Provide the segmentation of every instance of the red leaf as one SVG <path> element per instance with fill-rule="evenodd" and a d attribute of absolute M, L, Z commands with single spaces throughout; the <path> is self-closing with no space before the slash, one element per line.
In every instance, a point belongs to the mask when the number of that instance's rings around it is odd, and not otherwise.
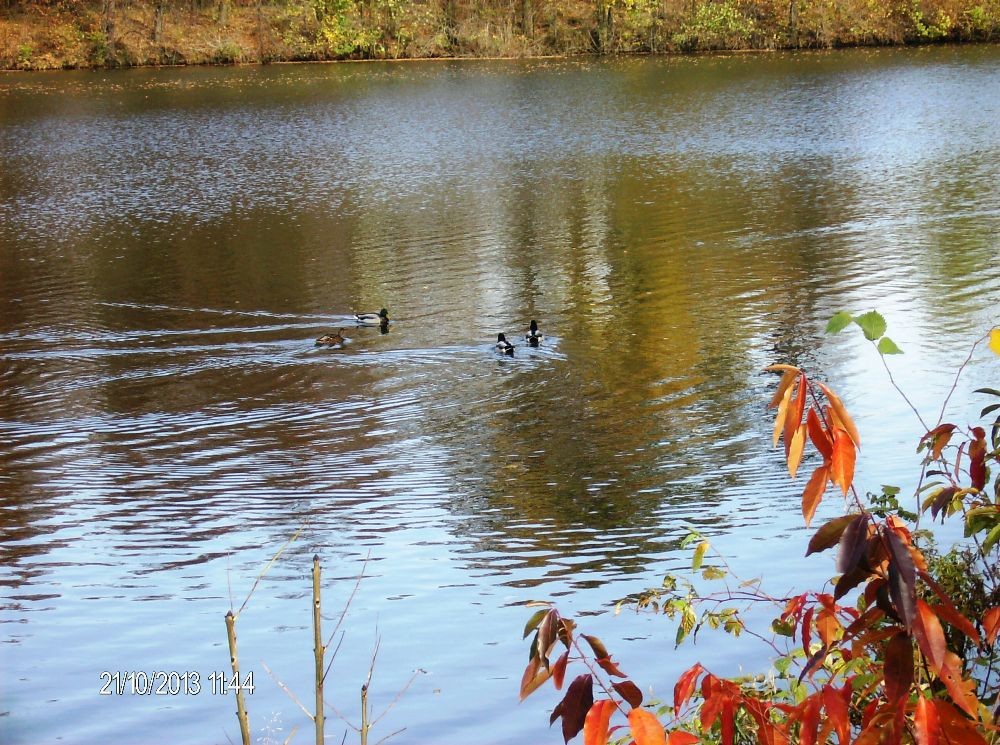
<path fill-rule="evenodd" d="M 560 617 L 557 611 L 553 607 L 545 616 L 541 622 L 537 631 L 535 641 L 535 649 L 538 655 L 543 659 L 545 664 L 548 665 L 548 658 L 557 642 L 558 638 L 558 628 L 560 624 Z"/>
<path fill-rule="evenodd" d="M 612 688 L 633 708 L 637 708 L 642 705 L 643 695 L 639 688 L 631 681 L 626 680 L 621 682 L 612 683 Z"/>
<path fill-rule="evenodd" d="M 592 705 L 585 718 L 583 730 L 584 735 L 583 739 L 584 745 L 606 745 L 609 735 L 609 725 L 610 719 L 617 707 L 613 701 L 609 699 L 597 701 Z"/>
<path fill-rule="evenodd" d="M 987 474 L 985 459 L 986 451 L 985 432 L 983 428 L 979 427 L 974 427 L 972 431 L 976 438 L 970 443 L 968 453 L 970 460 L 969 470 L 972 486 L 978 490 L 984 490 Z"/>
<path fill-rule="evenodd" d="M 602 658 L 606 658 L 610 656 L 608 651 L 602 641 L 598 637 L 591 635 L 583 634 L 582 636 L 588 643 L 593 651 L 594 657 L 598 659 Z"/>
<path fill-rule="evenodd" d="M 916 710 L 914 716 L 914 732 L 917 745 L 938 745 L 939 739 L 939 725 L 936 707 L 921 694 L 917 699 Z"/>
<path fill-rule="evenodd" d="M 834 483 L 841 487 L 843 494 L 847 495 L 853 482 L 856 458 L 856 451 L 854 443 L 846 431 L 840 428 L 835 428 L 833 432 L 833 452 L 830 467 L 830 476 Z"/>
<path fill-rule="evenodd" d="M 899 633 L 890 640 L 886 648 L 883 669 L 886 699 L 891 706 L 901 707 L 909 692 L 913 679 L 913 651 L 911 639 L 905 634 Z"/>
<path fill-rule="evenodd" d="M 806 419 L 807 430 L 810 438 L 817 450 L 823 456 L 824 460 L 830 460 L 833 450 L 833 444 L 831 436 L 824 427 L 814 408 L 810 407 L 807 414 Z"/>
<path fill-rule="evenodd" d="M 810 655 L 811 633 L 812 629 L 811 627 L 814 610 L 814 607 L 810 607 L 804 615 L 801 624 L 801 638 L 803 650 L 806 656 Z"/>
<path fill-rule="evenodd" d="M 842 689 L 837 689 L 827 684 L 822 691 L 822 696 L 827 716 L 835 728 L 840 745 L 845 745 L 849 744 L 850 721 L 848 701 L 845 701 L 845 695 L 850 697 L 850 685 L 846 686 Z"/>
<path fill-rule="evenodd" d="M 800 737 L 800 741 L 799 745 L 815 745 L 817 741 L 817 732 L 820 721 L 820 713 L 821 703 L 819 695 L 813 695 L 806 699 L 800 706 L 801 714 Z"/>
<path fill-rule="evenodd" d="M 989 609 L 985 614 L 982 621 L 983 627 L 988 643 L 992 644 L 996 641 L 997 637 L 1000 632 L 1000 606 Z"/>
<path fill-rule="evenodd" d="M 557 690 L 561 690 L 568 661 L 569 652 L 567 649 L 551 667 L 551 673 L 554 685 Z"/>
<path fill-rule="evenodd" d="M 806 526 L 808 527 L 820 502 L 830 476 L 830 469 L 825 462 L 823 465 L 816 468 L 806 485 L 802 497 L 802 511 Z"/>
<path fill-rule="evenodd" d="M 561 703 L 562 731 L 566 743 L 580 732 L 583 728 L 587 714 L 593 705 L 593 680 L 591 674 L 582 674 L 572 681 Z"/>
<path fill-rule="evenodd" d="M 650 711 L 640 708 L 630 710 L 628 717 L 631 731 L 635 745 L 666 745 L 666 735 L 663 727 L 655 716 Z"/>
<path fill-rule="evenodd" d="M 736 701 L 741 695 L 739 687 L 730 681 L 720 679 L 711 674 L 707 674 L 703 680 L 701 688 L 704 701 L 700 714 L 700 720 L 703 728 L 708 728 L 718 719 L 720 723 L 722 745 L 733 745 L 735 732 L 735 717 L 737 709 Z"/>
<path fill-rule="evenodd" d="M 866 513 L 860 513 L 846 528 L 842 535 L 840 542 L 840 549 L 837 560 L 837 572 L 846 573 L 856 568 L 867 550 L 868 538 L 868 531 L 870 516 Z"/>
<path fill-rule="evenodd" d="M 888 544 L 890 556 L 889 561 L 889 590 L 897 613 L 908 629 L 912 627 L 916 614 L 915 607 L 916 598 L 915 587 L 916 573 L 912 558 L 907 547 L 894 530 L 886 529 L 884 535 Z"/>
<path fill-rule="evenodd" d="M 624 678 L 627 677 L 617 666 L 611 659 L 610 657 L 603 657 L 595 660 L 597 664 L 611 676 Z"/>
<path fill-rule="evenodd" d="M 692 667 L 685 671 L 680 677 L 674 687 L 674 708 L 675 714 L 679 713 L 681 709 L 687 702 L 690 698 L 695 690 L 697 678 L 704 670 L 700 663 L 696 663 Z"/>
<path fill-rule="evenodd" d="M 855 513 L 846 515 L 836 518 L 825 524 L 813 535 L 808 545 L 806 556 L 823 551 L 837 544 L 849 524 L 861 516 Z"/>

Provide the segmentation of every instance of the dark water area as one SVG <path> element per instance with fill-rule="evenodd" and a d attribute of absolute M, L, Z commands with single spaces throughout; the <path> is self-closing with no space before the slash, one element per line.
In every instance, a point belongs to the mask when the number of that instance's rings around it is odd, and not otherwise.
<path fill-rule="evenodd" d="M 662 698 L 695 659 L 724 673 L 766 665 L 766 650 L 703 638 L 674 652 L 674 621 L 613 610 L 614 601 L 653 585 L 691 561 L 679 544 L 692 528 L 707 535 L 746 578 L 762 574 L 773 592 L 817 587 L 834 573 L 829 556 L 802 558 L 809 534 L 799 514 L 803 476 L 792 483 L 771 440 L 771 362 L 798 363 L 839 390 L 863 433 L 857 483 L 870 492 L 889 482 L 913 493 L 919 423 L 890 385 L 877 354 L 858 332 L 824 337 L 825 321 L 836 311 L 881 310 L 904 355 L 889 361 L 898 384 L 932 421 L 972 344 L 1000 319 L 1000 47 L 973 46 L 817 53 L 594 60 L 432 62 L 16 74 L 0 81 L 0 742 L 224 743 L 239 740 L 233 697 L 211 692 L 208 677 L 229 665 L 223 614 L 240 605 L 271 558 L 299 528 L 301 533 L 259 583 L 238 622 L 241 658 L 257 685 L 248 702 L 255 743 L 312 740 L 311 723 L 280 686 L 312 705 L 311 560 L 322 559 L 325 621 L 331 630 L 360 574 L 326 697 L 348 721 L 359 724 L 359 691 L 380 638 L 371 696 L 377 714 L 418 674 L 371 735 L 377 740 L 405 727 L 391 742 L 560 743 L 546 724 L 556 697 L 543 692 L 518 705 L 528 601 L 550 599 L 606 641 L 624 669 Z M 100 695 L 103 671 L 198 672 L 204 685 L 197 695 Z M 973 423 L 985 401 L 972 390 L 1000 383 L 1000 361 L 980 346 L 954 390 L 947 417 Z M 387 332 L 354 326 L 352 314 L 385 307 L 393 320 Z M 316 348 L 314 338 L 342 327 L 349 340 L 339 349 Z M 330 741 L 358 736 L 328 709 Z M 546 335 L 538 349 L 520 340 L 533 318 Z M 498 331 L 519 344 L 512 358 L 493 352 Z M 831 489 L 817 519 L 839 514 L 844 505 Z"/>

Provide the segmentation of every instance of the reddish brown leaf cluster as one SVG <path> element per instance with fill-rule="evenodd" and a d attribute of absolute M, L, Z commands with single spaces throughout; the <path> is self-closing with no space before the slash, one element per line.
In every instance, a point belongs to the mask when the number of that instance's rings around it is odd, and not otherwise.
<path fill-rule="evenodd" d="M 854 495 L 855 511 L 824 523 L 811 537 L 806 555 L 836 548 L 837 579 L 832 593 L 804 593 L 786 600 L 775 627 L 800 645 L 805 658 L 797 681 L 811 691 L 793 703 L 768 687 L 759 688 L 716 677 L 697 663 L 680 675 L 673 689 L 674 730 L 670 732 L 644 704 L 642 692 L 618 667 L 599 638 L 574 634 L 575 626 L 552 609 L 538 611 L 527 624 L 525 636 L 534 631 L 530 660 L 521 682 L 522 699 L 549 679 L 561 690 L 570 652 L 575 649 L 591 671 L 574 678 L 549 720 L 561 719 L 566 742 L 583 731 L 585 745 L 605 745 L 616 728 L 610 725 L 616 711 L 625 714 L 634 745 L 693 745 L 701 740 L 689 730 L 716 734 L 723 745 L 745 740 L 748 727 L 754 741 L 768 745 L 824 745 L 835 740 L 841 745 L 985 745 L 997 742 L 1000 732 L 990 711 L 980 701 L 964 660 L 949 647 L 949 638 L 961 638 L 985 654 L 1000 638 L 1000 607 L 989 608 L 975 623 L 959 610 L 934 578 L 906 523 L 895 514 L 879 519 Z M 802 496 L 802 513 L 808 526 L 830 482 L 851 495 L 860 436 L 845 406 L 835 393 L 791 365 L 771 366 L 783 375 L 770 405 L 777 408 L 773 434 L 774 444 L 783 439 L 789 472 L 794 479 L 809 441 L 823 460 L 809 478 Z M 918 450 L 926 450 L 926 474 L 945 476 L 947 483 L 925 497 L 922 508 L 936 518 L 966 507 L 965 498 L 974 500 L 965 518 L 980 520 L 992 537 L 1000 509 L 1000 477 L 993 502 L 985 494 L 991 462 L 1000 462 L 1000 418 L 994 428 L 991 452 L 983 428 L 971 427 L 968 439 L 956 447 L 951 443 L 959 429 L 953 424 L 939 424 L 922 436 Z M 853 590 L 857 590 L 857 607 L 840 604 Z M 585 654 L 577 639 L 585 640 L 592 654 Z M 566 650 L 551 662 L 560 643 Z M 964 472 L 961 466 L 964 453 L 969 461 Z M 595 701 L 595 682 L 603 694 Z"/>

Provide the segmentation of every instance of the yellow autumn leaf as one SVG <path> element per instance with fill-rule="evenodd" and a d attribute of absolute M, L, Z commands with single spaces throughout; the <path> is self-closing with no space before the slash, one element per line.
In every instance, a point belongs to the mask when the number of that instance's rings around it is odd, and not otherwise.
<path fill-rule="evenodd" d="M 989 347 L 996 355 L 1000 356 L 1000 327 L 994 327 L 989 334 Z"/>

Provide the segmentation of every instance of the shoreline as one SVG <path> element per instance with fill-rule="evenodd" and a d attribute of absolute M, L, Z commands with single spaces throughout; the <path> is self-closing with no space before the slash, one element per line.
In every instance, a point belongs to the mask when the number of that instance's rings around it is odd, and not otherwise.
<path fill-rule="evenodd" d="M 20 0 L 6 0 L 0 15 L 0 71 L 20 71 L 282 64 L 331 62 L 557 59 L 660 55 L 739 54 L 830 49 L 1000 43 L 1000 0 L 794 0 L 790 6 L 783 0 L 650 0 L 646 3 L 593 0 L 519 0 L 513 5 L 492 5 L 490 0 L 287 0 L 266 4 L 260 0 L 186 0 L 79 0 L 51 6 Z"/>

